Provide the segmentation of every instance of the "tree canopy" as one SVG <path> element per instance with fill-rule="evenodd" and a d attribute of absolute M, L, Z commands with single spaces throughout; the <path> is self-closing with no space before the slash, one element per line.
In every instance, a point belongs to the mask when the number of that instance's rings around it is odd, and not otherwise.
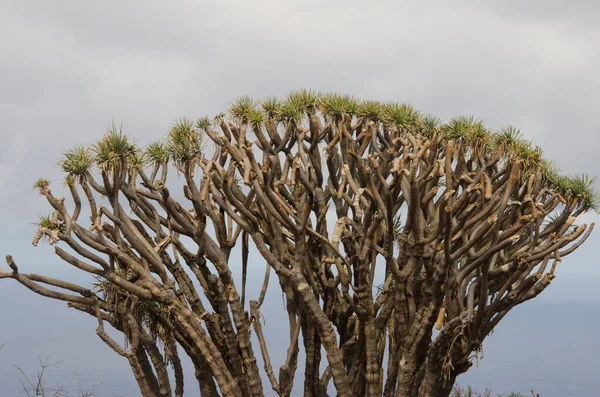
<path fill-rule="evenodd" d="M 143 148 L 114 125 L 96 144 L 68 149 L 59 164 L 66 175 L 65 183 L 71 197 L 67 200 L 52 193 L 49 180 L 40 179 L 34 184 L 53 209 L 49 216 L 40 218 L 33 245 L 47 239 L 62 260 L 96 278 L 94 289 L 44 275 L 22 273 L 11 256 L 6 257 L 11 270 L 0 270 L 0 278 L 14 279 L 38 294 L 68 302 L 68 306 L 98 318 L 97 336 L 129 362 L 143 396 L 182 396 L 185 388 L 180 354 L 188 355 L 195 367 L 196 385 L 202 396 L 263 396 L 270 387 L 278 396 L 291 396 L 301 348 L 305 359 L 302 389 L 305 396 L 324 396 L 333 388 L 339 396 L 448 396 L 458 375 L 470 368 L 486 337 L 512 308 L 540 294 L 553 280 L 558 263 L 586 240 L 595 226 L 578 224 L 578 216 L 597 209 L 598 196 L 593 189 L 594 179 L 586 176 L 565 176 L 512 126 L 493 132 L 475 117 L 456 117 L 446 122 L 422 114 L 407 104 L 357 100 L 351 96 L 303 91 L 291 93 L 287 98 L 256 101 L 246 96 L 235 101 L 226 113 L 194 120 L 183 118 L 172 125 L 166 137 Z M 272 271 L 280 284 L 288 317 L 269 319 L 289 323 L 289 345 L 285 361 L 276 368 L 268 353 L 274 348 L 264 336 L 261 311 Z M 262 290 L 246 291 L 247 271 L 257 274 L 265 263 Z M 105 323 L 124 334 L 128 343 L 122 346 L 105 332 Z M 236 284 L 231 265 L 241 260 L 242 282 Z"/>

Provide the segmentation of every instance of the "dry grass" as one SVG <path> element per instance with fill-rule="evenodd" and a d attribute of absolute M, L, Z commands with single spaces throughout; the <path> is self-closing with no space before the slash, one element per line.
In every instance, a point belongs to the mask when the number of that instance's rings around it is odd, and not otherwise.
<path fill-rule="evenodd" d="M 529 394 L 525 394 L 512 392 L 506 395 L 497 394 L 499 395 L 494 396 L 488 388 L 483 392 L 475 391 L 471 386 L 463 387 L 457 385 L 451 393 L 451 397 L 542 397 L 532 389 Z"/>
<path fill-rule="evenodd" d="M 97 390 L 100 385 L 92 385 L 91 388 L 83 388 L 76 370 L 74 374 L 77 381 L 77 390 L 74 392 L 67 392 L 63 386 L 54 387 L 47 384 L 48 373 L 48 369 L 60 362 L 51 363 L 48 358 L 44 359 L 38 356 L 39 362 L 39 368 L 36 373 L 35 377 L 28 376 L 22 368 L 17 365 L 13 365 L 21 375 L 19 379 L 22 385 L 23 393 L 29 397 L 37 396 L 46 397 L 97 397 Z"/>

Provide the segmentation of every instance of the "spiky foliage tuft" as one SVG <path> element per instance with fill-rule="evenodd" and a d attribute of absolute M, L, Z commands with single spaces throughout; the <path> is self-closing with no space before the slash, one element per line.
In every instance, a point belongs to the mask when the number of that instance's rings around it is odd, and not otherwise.
<path fill-rule="evenodd" d="M 554 185 L 560 175 L 560 169 L 556 165 L 554 161 L 544 160 L 541 161 L 539 169 L 544 179 L 544 182 L 549 186 Z"/>
<path fill-rule="evenodd" d="M 159 339 L 159 338 L 164 341 L 167 333 L 167 328 L 172 328 L 172 324 L 175 323 L 175 319 L 173 315 L 171 307 L 162 305 L 158 302 L 141 299 L 136 304 L 134 308 L 134 315 L 148 331 L 155 341 Z"/>
<path fill-rule="evenodd" d="M 104 171 L 115 169 L 120 167 L 123 162 L 130 158 L 136 151 L 135 144 L 130 141 L 127 135 L 122 132 L 122 128 L 117 129 L 113 123 L 102 139 L 95 144 L 92 150 L 95 154 L 95 160 L 99 167 Z"/>
<path fill-rule="evenodd" d="M 515 153 L 523 162 L 524 167 L 531 172 L 531 171 L 535 171 L 542 165 L 543 161 L 543 153 L 541 148 L 537 146 L 533 146 L 532 142 L 523 139 L 515 145 Z"/>
<path fill-rule="evenodd" d="M 290 126 L 298 126 L 301 124 L 304 117 L 304 111 L 303 104 L 296 98 L 289 98 L 281 104 L 279 108 L 277 113 L 277 117 L 278 121 Z"/>
<path fill-rule="evenodd" d="M 422 118 L 420 113 L 407 103 L 390 103 L 385 105 L 385 113 L 384 117 L 385 121 L 401 129 L 407 129 L 420 126 L 422 125 Z"/>
<path fill-rule="evenodd" d="M 235 121 L 241 124 L 246 124 L 249 122 L 251 113 L 255 110 L 258 105 L 258 103 L 248 96 L 243 96 L 236 100 L 231 106 L 229 110 L 229 113 L 233 119 Z"/>
<path fill-rule="evenodd" d="M 585 211 L 591 210 L 598 211 L 598 205 L 600 201 L 600 195 L 594 191 L 593 186 L 596 180 L 596 177 L 591 177 L 587 175 L 576 175 L 568 177 L 568 193 L 573 197 L 578 198 L 578 203 Z"/>
<path fill-rule="evenodd" d="M 501 131 L 494 135 L 494 142 L 497 147 L 503 151 L 510 155 L 514 154 L 521 143 L 524 139 L 519 129 L 515 127 L 511 126 L 501 127 Z"/>
<path fill-rule="evenodd" d="M 282 105 L 280 100 L 278 98 L 274 97 L 269 97 L 261 103 L 261 106 L 265 113 L 268 117 L 274 119 L 278 118 Z"/>
<path fill-rule="evenodd" d="M 68 187 L 72 187 L 75 185 L 76 179 L 71 175 L 69 174 L 65 176 L 64 181 L 64 185 Z"/>
<path fill-rule="evenodd" d="M 136 150 L 130 155 L 129 160 L 129 162 L 132 167 L 138 169 L 142 168 L 147 164 L 148 160 L 148 159 L 145 152 L 140 150 Z"/>
<path fill-rule="evenodd" d="M 257 109 L 254 109 L 250 112 L 248 122 L 253 126 L 260 126 L 264 121 L 264 114 L 261 110 Z"/>
<path fill-rule="evenodd" d="M 427 115 L 423 117 L 423 128 L 427 131 L 434 131 L 440 127 L 442 123 L 442 119 L 438 117 L 431 115 Z"/>
<path fill-rule="evenodd" d="M 367 101 L 363 101 L 358 104 L 356 113 L 358 117 L 375 121 L 381 121 L 385 114 L 385 106 L 381 102 L 368 100 Z"/>
<path fill-rule="evenodd" d="M 203 139 L 202 135 L 195 127 L 193 122 L 186 118 L 182 118 L 173 124 L 169 133 L 167 144 L 168 153 L 178 166 L 182 165 L 201 156 L 203 148 Z"/>
<path fill-rule="evenodd" d="M 401 214 L 399 214 L 394 218 L 393 231 L 394 237 L 396 242 L 400 242 L 401 238 L 404 228 L 402 220 Z"/>
<path fill-rule="evenodd" d="M 40 178 L 34 183 L 33 188 L 36 189 L 44 189 L 49 187 L 50 185 L 50 181 L 46 179 L 42 178 Z"/>
<path fill-rule="evenodd" d="M 81 177 L 87 174 L 93 164 L 94 160 L 91 150 L 82 145 L 78 145 L 66 151 L 65 151 L 63 159 L 58 163 L 64 172 L 73 177 Z"/>
<path fill-rule="evenodd" d="M 199 118 L 196 122 L 196 128 L 197 128 L 204 131 L 210 128 L 211 126 L 211 122 L 209 117 L 207 116 Z"/>
<path fill-rule="evenodd" d="M 318 93 L 312 90 L 302 90 L 290 93 L 286 101 L 295 103 L 299 107 L 301 108 L 303 112 L 312 113 L 315 111 L 319 104 L 320 96 Z"/>
<path fill-rule="evenodd" d="M 353 96 L 337 94 L 327 94 L 321 97 L 319 106 L 321 111 L 325 114 L 337 118 L 350 117 L 357 114 L 358 106 L 358 102 Z"/>
<path fill-rule="evenodd" d="M 110 282 L 104 278 L 99 276 L 94 276 L 95 282 L 92 282 L 92 286 L 95 291 L 101 293 L 102 298 L 106 301 L 109 301 L 115 298 L 118 293 L 119 289 L 117 288 Z M 118 260 L 114 260 L 114 272 L 117 276 L 122 277 L 123 275 L 123 271 L 120 265 Z"/>
<path fill-rule="evenodd" d="M 61 232 L 65 232 L 65 227 L 63 223 L 62 222 L 58 222 L 53 219 L 52 214 L 48 214 L 50 215 L 38 215 L 38 222 L 36 223 L 39 228 L 42 228 L 50 230 L 57 230 Z"/>
<path fill-rule="evenodd" d="M 463 140 L 468 143 L 483 140 L 487 135 L 487 131 L 484 126 L 482 120 L 477 119 L 473 116 L 457 116 L 459 117 L 452 118 L 443 128 L 446 134 L 447 139 Z"/>
<path fill-rule="evenodd" d="M 571 182 L 569 176 L 562 175 L 558 175 L 553 181 L 551 187 L 551 188 L 565 197 L 569 197 L 571 193 L 570 188 L 571 190 Z"/>
<path fill-rule="evenodd" d="M 145 155 L 150 162 L 156 164 L 164 164 L 168 163 L 170 159 L 170 155 L 169 151 L 167 147 L 163 142 L 156 141 L 149 144 L 145 151 Z"/>

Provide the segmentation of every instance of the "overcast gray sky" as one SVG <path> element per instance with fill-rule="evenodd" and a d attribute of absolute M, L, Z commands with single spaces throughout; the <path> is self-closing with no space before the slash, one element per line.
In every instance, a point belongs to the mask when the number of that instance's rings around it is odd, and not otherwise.
<path fill-rule="evenodd" d="M 55 164 L 66 147 L 98 140 L 112 120 L 123 125 L 125 130 L 143 144 L 165 134 L 171 122 L 181 116 L 197 117 L 222 112 L 237 96 L 246 95 L 262 98 L 301 88 L 343 92 L 370 99 L 408 101 L 422 111 L 444 117 L 473 114 L 495 128 L 509 124 L 517 126 L 566 172 L 600 174 L 597 113 L 600 106 L 600 27 L 600 8 L 595 1 L 372 1 L 276 1 L 158 1 L 154 0 L 104 1 L 53 0 L 49 1 L 5 0 L 0 3 L 0 222 L 0 254 L 13 254 L 22 267 L 35 272 L 63 272 L 47 247 L 30 247 L 36 216 L 48 209 L 32 190 L 33 181 L 42 176 L 53 180 L 55 190 L 60 191 L 62 179 Z M 600 243 L 599 233 L 594 233 L 586 245 L 562 263 L 557 279 L 541 299 L 600 302 L 600 268 L 595 250 Z M 598 220 L 594 214 L 585 220 Z"/>
<path fill-rule="evenodd" d="M 34 233 L 29 223 L 45 207 L 32 191 L 31 185 L 40 175 L 52 179 L 60 189 L 60 176 L 55 165 L 62 151 L 79 142 L 90 143 L 101 137 L 111 119 L 124 125 L 124 129 L 142 143 L 164 135 L 172 121 L 181 116 L 213 115 L 227 108 L 232 99 L 246 94 L 261 98 L 303 88 L 350 93 L 363 98 L 412 102 L 420 110 L 446 118 L 470 113 L 484 119 L 489 126 L 516 125 L 567 172 L 600 174 L 596 112 L 600 105 L 600 50 L 599 7 L 594 2 L 530 1 L 477 2 L 459 1 L 380 1 L 366 7 L 365 1 L 110 1 L 93 2 L 59 1 L 3 1 L 0 11 L 0 112 L 2 144 L 0 155 L 0 219 L 11 227 L 0 228 L 0 241 L 18 245 L 11 251 L 22 261 L 36 256 L 20 242 Z M 600 275 L 600 270 L 585 247 L 580 255 L 569 258 L 567 271 Z M 595 235 L 587 248 L 600 241 Z"/>

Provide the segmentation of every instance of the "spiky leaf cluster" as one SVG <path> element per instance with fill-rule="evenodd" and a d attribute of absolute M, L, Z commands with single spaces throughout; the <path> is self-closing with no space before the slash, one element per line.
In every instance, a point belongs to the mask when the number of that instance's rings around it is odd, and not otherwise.
<path fill-rule="evenodd" d="M 524 138 L 518 128 L 511 126 L 507 126 L 500 129 L 501 130 L 494 135 L 494 142 L 497 147 L 507 153 L 514 153 L 518 147 L 522 144 Z"/>
<path fill-rule="evenodd" d="M 274 113 L 276 116 L 278 121 L 283 123 L 289 126 L 299 126 L 304 118 L 303 108 L 301 103 L 290 98 L 279 105 L 276 109 L 276 113 Z"/>
<path fill-rule="evenodd" d="M 320 108 L 324 114 L 337 118 L 351 117 L 357 114 L 357 112 L 359 105 L 357 99 L 351 96 L 332 93 L 331 94 L 327 94 L 321 97 L 320 104 Z"/>
<path fill-rule="evenodd" d="M 95 144 L 92 149 L 95 154 L 95 159 L 96 163 L 101 170 L 106 171 L 121 167 L 130 157 L 136 153 L 136 148 L 134 143 L 130 141 L 127 135 L 123 133 L 121 129 L 117 129 L 114 125 L 112 125 L 102 139 Z"/>
<path fill-rule="evenodd" d="M 172 126 L 168 136 L 167 145 L 168 151 L 175 164 L 179 166 L 189 162 L 200 157 L 202 153 L 203 145 L 202 133 L 195 127 L 194 122 L 187 118 L 182 118 L 175 122 Z"/>
<path fill-rule="evenodd" d="M 40 178 L 33 184 L 34 189 L 44 189 L 50 186 L 50 181 L 46 179 L 42 178 Z"/>
<path fill-rule="evenodd" d="M 235 121 L 241 124 L 246 124 L 250 121 L 251 117 L 259 104 L 251 98 L 247 96 L 243 96 L 234 102 L 230 108 L 229 113 Z"/>
<path fill-rule="evenodd" d="M 50 230 L 57 230 L 61 232 L 61 233 L 65 231 L 65 227 L 63 222 L 58 222 L 54 219 L 52 215 L 39 215 L 37 225 L 40 228 L 42 228 Z"/>
<path fill-rule="evenodd" d="M 277 119 L 278 116 L 281 108 L 281 102 L 275 97 L 269 97 L 261 103 L 261 107 L 268 118 L 273 119 Z"/>
<path fill-rule="evenodd" d="M 420 127 L 422 124 L 422 117 L 420 113 L 413 108 L 410 104 L 404 103 L 392 103 L 385 106 L 385 121 L 401 129 L 406 129 L 416 127 Z"/>
<path fill-rule="evenodd" d="M 78 145 L 64 152 L 63 159 L 58 163 L 64 172 L 73 177 L 81 177 L 86 175 L 89 171 L 94 162 L 94 158 L 90 149 L 86 148 L 82 145 Z"/>
<path fill-rule="evenodd" d="M 587 175 L 576 175 L 568 177 L 568 187 L 570 195 L 577 198 L 580 206 L 586 210 L 592 210 L 597 211 L 600 200 L 600 196 L 593 188 L 596 181 L 596 177 L 591 177 Z"/>
<path fill-rule="evenodd" d="M 291 93 L 288 97 L 287 102 L 292 103 L 302 111 L 309 114 L 314 113 L 318 106 L 320 101 L 320 95 L 312 90 L 301 90 Z"/>
<path fill-rule="evenodd" d="M 376 121 L 382 121 L 386 111 L 385 105 L 377 101 L 367 100 L 360 102 L 357 108 L 356 115 L 361 118 Z"/>
<path fill-rule="evenodd" d="M 212 123 L 211 122 L 210 118 L 207 116 L 199 118 L 196 122 L 196 128 L 200 129 L 200 130 L 204 131 L 209 128 L 210 128 Z"/>
<path fill-rule="evenodd" d="M 145 151 L 145 154 L 147 158 L 151 163 L 158 164 L 162 165 L 168 163 L 170 159 L 170 155 L 169 151 L 167 147 L 164 143 L 156 141 L 148 145 Z"/>

